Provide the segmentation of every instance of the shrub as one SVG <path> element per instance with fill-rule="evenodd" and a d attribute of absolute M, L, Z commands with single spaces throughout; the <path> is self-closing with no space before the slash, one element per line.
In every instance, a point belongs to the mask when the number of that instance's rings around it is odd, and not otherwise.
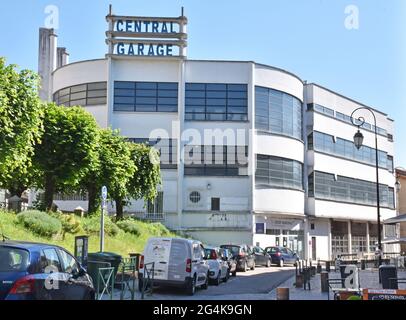
<path fill-rule="evenodd" d="M 66 233 L 75 234 L 79 233 L 82 230 L 80 221 L 73 215 L 71 214 L 64 214 L 60 212 L 49 212 L 48 214 L 55 218 L 56 218 L 60 221 L 62 225 L 63 236 L 64 238 Z"/>
<path fill-rule="evenodd" d="M 151 223 L 148 227 L 152 234 L 154 234 L 159 237 L 162 236 L 166 236 L 170 235 L 170 231 L 162 224 L 160 223 Z"/>
<path fill-rule="evenodd" d="M 141 232 L 140 227 L 134 220 L 124 220 L 117 222 L 117 226 L 124 231 L 131 234 L 138 236 L 140 236 Z"/>
<path fill-rule="evenodd" d="M 100 218 L 101 218 L 100 214 L 96 214 L 89 218 L 84 219 L 83 223 L 83 227 L 85 231 L 89 234 L 99 234 L 100 232 Z M 117 226 L 111 219 L 110 217 L 106 216 L 105 215 L 104 224 L 105 224 L 104 228 L 105 234 L 115 237 L 118 234 L 120 230 Z"/>
<path fill-rule="evenodd" d="M 41 236 L 50 237 L 56 235 L 62 231 L 62 225 L 60 221 L 44 212 L 36 211 L 27 211 L 21 213 L 17 215 L 18 222 L 22 224 L 25 228 Z"/>

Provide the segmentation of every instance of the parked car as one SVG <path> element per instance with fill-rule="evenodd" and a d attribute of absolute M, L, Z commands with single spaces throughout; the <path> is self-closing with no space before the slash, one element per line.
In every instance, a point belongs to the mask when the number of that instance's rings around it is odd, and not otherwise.
<path fill-rule="evenodd" d="M 0 300 L 94 300 L 95 292 L 92 279 L 85 270 L 73 256 L 63 248 L 54 245 L 13 241 L 0 242 Z"/>
<path fill-rule="evenodd" d="M 221 281 L 227 282 L 229 278 L 230 273 L 229 272 L 229 267 L 227 262 L 222 259 L 219 250 L 219 248 L 205 247 L 205 259 L 207 260 L 209 267 L 209 281 L 218 286 Z"/>
<path fill-rule="evenodd" d="M 245 272 L 250 269 L 253 270 L 255 269 L 255 257 L 253 253 L 251 248 L 247 245 L 244 244 L 240 245 L 234 245 L 228 244 L 230 245 L 221 245 L 220 248 L 229 249 L 233 255 L 237 262 L 237 270 Z"/>
<path fill-rule="evenodd" d="M 234 277 L 236 276 L 237 268 L 237 262 L 236 260 L 229 249 L 220 248 L 220 253 L 223 260 L 227 262 L 228 266 L 228 272 Z"/>
<path fill-rule="evenodd" d="M 272 262 L 271 257 L 265 250 L 260 247 L 256 246 L 252 248 L 255 256 L 255 261 L 257 267 L 259 265 L 262 266 L 270 267 Z"/>
<path fill-rule="evenodd" d="M 151 268 L 154 262 L 154 285 L 161 286 L 171 286 L 184 288 L 189 295 L 194 295 L 197 286 L 204 289 L 208 289 L 209 273 L 209 267 L 207 262 L 204 258 L 205 252 L 201 242 L 193 240 L 178 238 L 150 238 L 147 243 L 140 261 L 139 280 L 139 288 L 141 288 L 147 279 L 143 279 L 144 268 Z"/>
<path fill-rule="evenodd" d="M 297 254 L 291 250 L 287 248 L 275 246 L 271 246 L 273 247 L 269 247 L 265 248 L 265 250 L 271 257 L 273 265 L 274 264 L 276 264 L 282 267 L 286 264 L 291 264 L 296 265 L 297 261 L 298 262 L 299 258 Z"/>

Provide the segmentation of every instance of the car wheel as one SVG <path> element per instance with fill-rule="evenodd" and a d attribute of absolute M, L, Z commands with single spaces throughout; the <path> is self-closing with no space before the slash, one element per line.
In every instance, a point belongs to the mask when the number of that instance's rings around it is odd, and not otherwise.
<path fill-rule="evenodd" d="M 266 265 L 267 268 L 271 267 L 271 262 L 268 258 Z"/>
<path fill-rule="evenodd" d="M 187 289 L 187 293 L 191 296 L 193 296 L 195 294 L 196 288 L 196 276 L 194 276 L 191 280 L 189 285 Z"/>
<path fill-rule="evenodd" d="M 206 290 L 207 288 L 208 290 L 209 280 L 209 274 L 207 274 L 205 283 L 202 285 L 202 289 Z"/>
<path fill-rule="evenodd" d="M 284 261 L 282 258 L 279 262 L 279 267 L 283 267 L 284 265 Z"/>

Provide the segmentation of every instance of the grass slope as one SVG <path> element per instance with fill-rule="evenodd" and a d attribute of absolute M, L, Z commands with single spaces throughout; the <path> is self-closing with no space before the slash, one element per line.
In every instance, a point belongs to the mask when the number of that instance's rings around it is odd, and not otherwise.
<path fill-rule="evenodd" d="M 116 237 L 105 236 L 105 250 L 103 251 L 118 253 L 124 257 L 128 257 L 129 253 L 139 253 L 143 251 L 146 242 L 149 237 L 160 236 L 159 228 L 157 228 L 155 224 L 139 221 L 135 221 L 139 226 L 141 232 L 139 236 L 127 233 L 121 230 Z M 0 211 L 0 233 L 2 233 L 13 240 L 27 241 L 54 244 L 65 248 L 74 254 L 74 241 L 75 235 L 70 234 L 66 234 L 65 239 L 61 240 L 43 237 L 37 235 L 26 229 L 18 223 L 16 215 L 8 212 Z M 98 235 L 90 235 L 89 240 L 89 252 L 99 252 L 100 240 Z M 177 237 L 176 233 L 170 233 L 169 237 Z M 83 221 L 84 219 L 77 218 Z"/>

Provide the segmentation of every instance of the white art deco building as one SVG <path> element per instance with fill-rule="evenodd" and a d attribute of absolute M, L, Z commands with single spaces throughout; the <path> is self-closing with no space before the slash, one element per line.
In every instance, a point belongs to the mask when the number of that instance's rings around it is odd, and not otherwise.
<path fill-rule="evenodd" d="M 136 142 L 146 142 L 157 147 L 161 152 L 163 184 L 156 200 L 145 207 L 143 201 L 136 201 L 125 210 L 137 216 L 161 221 L 170 228 L 186 231 L 204 242 L 217 245 L 224 243 L 245 243 L 263 246 L 280 245 L 295 249 L 303 258 L 322 259 L 334 258 L 339 253 L 366 253 L 374 251 L 378 233 L 376 208 L 374 132 L 370 115 L 361 111 L 367 122 L 360 128 L 364 136 L 364 145 L 359 151 L 352 141 L 357 128 L 351 123 L 350 114 L 363 104 L 314 83 L 307 83 L 297 76 L 284 70 L 250 61 L 189 60 L 186 56 L 186 18 L 147 18 L 113 16 L 110 12 L 107 18 L 109 26 L 107 34 L 108 53 L 105 58 L 67 64 L 66 49 L 56 47 L 56 37 L 52 30 L 41 29 L 39 69 L 43 80 L 42 98 L 66 106 L 81 105 L 94 116 L 101 126 L 120 129 L 122 135 Z M 396 215 L 393 168 L 394 146 L 394 122 L 384 113 L 374 109 L 377 120 L 381 192 L 381 217 L 385 219 Z M 61 209 L 70 210 L 79 205 L 87 209 L 86 199 L 75 196 L 60 197 L 55 202 Z"/>

